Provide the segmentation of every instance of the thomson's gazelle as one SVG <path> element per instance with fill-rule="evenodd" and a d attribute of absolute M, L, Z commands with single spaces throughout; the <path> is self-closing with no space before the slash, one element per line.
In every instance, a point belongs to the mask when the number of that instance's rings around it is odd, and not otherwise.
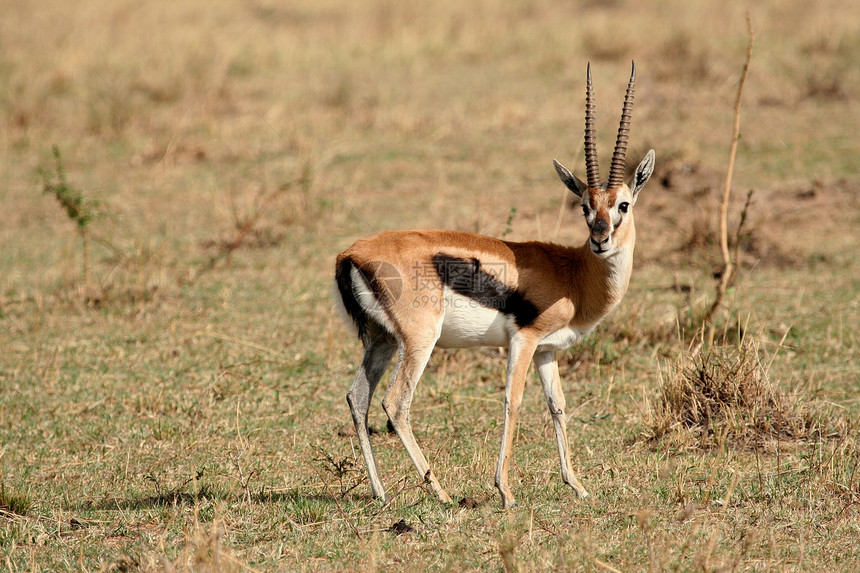
<path fill-rule="evenodd" d="M 508 355 L 503 432 L 495 479 L 504 508 L 516 504 L 507 479 L 515 425 L 530 361 L 534 361 L 554 424 L 563 480 L 581 496 L 589 495 L 573 473 L 566 430 L 565 404 L 555 353 L 583 339 L 621 300 L 629 285 L 635 240 L 633 206 L 654 169 L 654 153 L 651 149 L 637 168 L 630 185 L 624 184 L 625 160 L 633 98 L 635 66 L 629 81 L 608 181 L 600 183 L 595 143 L 593 94 L 590 67 L 587 75 L 585 133 L 586 184 L 555 160 L 554 165 L 560 179 L 580 200 L 591 236 L 578 248 L 540 242 L 511 242 L 471 233 L 435 230 L 385 232 L 358 241 L 336 258 L 336 282 L 342 305 L 356 327 L 365 354 L 347 398 L 375 497 L 385 500 L 385 491 L 379 477 L 367 426 L 368 410 L 375 388 L 395 353 L 399 356 L 382 405 L 420 475 L 444 503 L 452 501 L 431 470 L 412 433 L 409 414 L 414 391 L 434 347 L 457 348 L 480 346 L 508 347 Z"/>

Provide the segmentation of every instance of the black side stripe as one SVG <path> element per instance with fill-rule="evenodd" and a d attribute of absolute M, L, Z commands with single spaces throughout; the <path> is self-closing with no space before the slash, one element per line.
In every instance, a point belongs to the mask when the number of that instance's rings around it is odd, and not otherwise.
<path fill-rule="evenodd" d="M 464 259 L 440 253 L 433 256 L 433 263 L 441 282 L 455 292 L 472 300 L 485 307 L 494 309 L 507 315 L 513 315 L 517 325 L 522 328 L 533 324 L 539 314 L 538 308 L 519 291 L 505 284 L 483 269 L 479 259 Z M 504 271 L 503 263 L 499 263 L 501 274 Z"/>

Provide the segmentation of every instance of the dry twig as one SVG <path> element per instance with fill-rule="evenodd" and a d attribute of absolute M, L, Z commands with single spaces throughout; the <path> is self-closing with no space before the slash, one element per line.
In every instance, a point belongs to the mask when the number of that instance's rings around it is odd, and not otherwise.
<path fill-rule="evenodd" d="M 741 98 L 750 67 L 755 36 L 750 17 L 747 13 L 748 41 L 745 62 L 738 88 L 734 108 L 733 132 L 725 181 L 720 206 L 720 242 L 723 264 L 719 283 L 717 287 L 714 300 L 701 322 L 701 328 L 709 327 L 708 340 L 712 340 L 714 332 L 713 318 L 720 306 L 725 295 L 735 276 L 735 265 L 729 249 L 728 236 L 728 207 L 731 196 L 731 186 L 739 138 Z M 701 347 L 701 342 L 694 349 L 695 354 Z M 748 196 L 747 205 L 750 205 Z M 744 213 L 742 220 L 746 218 Z"/>

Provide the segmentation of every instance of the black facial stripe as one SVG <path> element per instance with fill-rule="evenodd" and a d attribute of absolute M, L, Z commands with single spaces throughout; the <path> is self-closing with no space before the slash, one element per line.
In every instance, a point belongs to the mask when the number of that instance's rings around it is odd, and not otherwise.
<path fill-rule="evenodd" d="M 468 260 L 440 253 L 433 256 L 433 263 L 441 282 L 455 292 L 472 300 L 485 307 L 494 309 L 507 315 L 513 315 L 516 323 L 521 328 L 531 325 L 536 319 L 539 313 L 538 308 L 519 291 L 503 283 L 481 268 L 480 260 L 474 259 Z"/>

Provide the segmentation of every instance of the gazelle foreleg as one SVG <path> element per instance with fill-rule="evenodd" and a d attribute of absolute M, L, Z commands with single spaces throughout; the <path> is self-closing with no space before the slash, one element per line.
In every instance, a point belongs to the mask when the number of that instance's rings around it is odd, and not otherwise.
<path fill-rule="evenodd" d="M 435 344 L 435 339 L 429 344 L 423 344 L 411 349 L 408 341 L 400 341 L 399 357 L 391 383 L 382 404 L 396 432 L 414 464 L 421 478 L 427 482 L 442 502 L 451 503 L 451 499 L 432 472 L 412 432 L 409 413 L 415 389 L 429 359 Z"/>
<path fill-rule="evenodd" d="M 572 487 L 580 497 L 587 497 L 589 494 L 574 474 L 571 462 L 569 444 L 567 436 L 565 408 L 566 404 L 561 384 L 556 357 L 554 349 L 535 353 L 534 362 L 540 378 L 548 407 L 554 423 L 563 481 Z"/>
<path fill-rule="evenodd" d="M 392 357 L 396 348 L 393 343 L 383 336 L 378 336 L 365 341 L 365 353 L 352 386 L 347 394 L 347 399 L 353 419 L 359 443 L 368 472 L 371 486 L 374 496 L 384 501 L 386 498 L 384 488 L 378 474 L 378 470 L 370 440 L 368 428 L 368 412 L 372 396 Z"/>
<path fill-rule="evenodd" d="M 502 440 L 495 478 L 495 484 L 501 495 L 503 507 L 508 508 L 516 505 L 515 500 L 508 483 L 508 473 L 518 412 L 523 396 L 525 381 L 530 361 L 536 347 L 536 341 L 523 338 L 520 334 L 511 338 L 508 359 L 505 396 L 505 408 Z"/>

